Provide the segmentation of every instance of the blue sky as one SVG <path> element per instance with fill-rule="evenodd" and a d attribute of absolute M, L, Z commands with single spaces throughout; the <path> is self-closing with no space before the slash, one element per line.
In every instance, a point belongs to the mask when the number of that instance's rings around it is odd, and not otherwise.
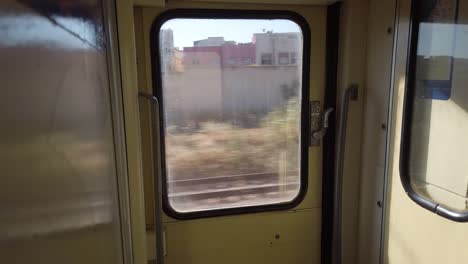
<path fill-rule="evenodd" d="M 264 30 L 271 30 L 278 33 L 283 32 L 301 32 L 300 27 L 293 21 L 281 19 L 268 20 L 238 19 L 172 19 L 163 24 L 162 29 L 172 29 L 174 33 L 174 46 L 179 48 L 193 46 L 193 41 L 204 39 L 208 37 L 214 37 L 221 36 L 225 38 L 225 40 L 231 40 L 242 43 L 251 42 L 252 36 L 255 33 L 260 33 Z"/>

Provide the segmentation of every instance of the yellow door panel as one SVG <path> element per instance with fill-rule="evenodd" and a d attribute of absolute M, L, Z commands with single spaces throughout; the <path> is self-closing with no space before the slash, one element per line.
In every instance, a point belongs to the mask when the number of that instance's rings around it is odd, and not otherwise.
<path fill-rule="evenodd" d="M 188 220 L 176 220 L 164 214 L 163 218 L 165 233 L 166 263 L 313 263 L 320 263 L 322 184 L 322 146 L 309 148 L 308 179 L 307 193 L 301 203 L 294 209 L 250 214 L 244 214 Z M 138 78 L 140 91 L 151 94 L 153 89 L 152 78 L 150 36 L 151 26 L 158 15 L 167 10 L 179 8 L 228 9 L 239 10 L 286 10 L 295 12 L 305 18 L 310 29 L 311 43 L 309 73 L 310 100 L 323 101 L 325 81 L 326 27 L 327 6 L 288 6 L 236 4 L 178 3 L 167 3 L 164 8 L 146 7 L 135 7 L 135 24 L 138 70 Z M 154 228 L 153 186 L 145 186 L 146 218 L 150 242 L 154 239 Z M 151 144 L 142 144 L 143 156 L 145 184 L 152 183 L 151 158 L 152 153 Z M 150 143 L 150 109 L 144 104 L 141 110 L 142 141 Z M 155 247 L 148 246 L 150 260 L 155 257 Z"/>
<path fill-rule="evenodd" d="M 320 241 L 320 225 L 321 217 L 320 210 L 309 210 L 297 212 L 279 212 L 207 219 L 170 223 L 166 225 L 167 263 L 223 263 L 228 264 L 233 263 L 320 263 L 320 253 L 319 249 Z"/>

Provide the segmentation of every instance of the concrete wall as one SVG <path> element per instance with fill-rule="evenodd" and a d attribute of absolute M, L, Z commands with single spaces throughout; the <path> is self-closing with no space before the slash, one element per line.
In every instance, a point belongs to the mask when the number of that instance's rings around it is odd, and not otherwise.
<path fill-rule="evenodd" d="M 243 67 L 224 69 L 223 76 L 223 110 L 227 113 L 231 112 L 254 111 L 261 111 L 259 112 L 271 111 L 285 103 L 287 99 L 285 97 L 283 89 L 293 89 L 299 92 L 302 89 L 301 84 L 301 70 L 295 66 L 273 66 L 271 67 Z"/>
<path fill-rule="evenodd" d="M 188 121 L 216 119 L 220 119 L 222 112 L 222 71 L 220 67 L 201 66 L 199 67 L 185 67 L 184 71 L 179 73 L 175 72 L 168 73 L 163 76 L 163 82 L 164 88 L 163 93 L 166 112 L 169 121 Z"/>
<path fill-rule="evenodd" d="M 289 99 L 285 95 L 287 89 L 301 91 L 301 70 L 296 66 L 252 66 L 221 68 L 202 65 L 198 67 L 185 67 L 184 71 L 179 73 L 165 73 L 164 92 L 166 107 L 169 118 L 175 118 L 186 122 L 216 120 L 238 114 L 244 114 L 249 112 L 264 113 L 268 112 L 283 105 Z"/>

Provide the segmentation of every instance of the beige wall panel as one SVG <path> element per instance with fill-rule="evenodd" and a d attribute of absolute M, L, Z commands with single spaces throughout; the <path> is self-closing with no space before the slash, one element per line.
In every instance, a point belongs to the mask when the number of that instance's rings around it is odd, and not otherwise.
<path fill-rule="evenodd" d="M 206 219 L 187 222 L 171 223 L 166 225 L 167 249 L 167 263 L 214 263 L 233 264 L 244 263 L 248 264 L 271 263 L 289 263 L 293 264 L 312 263 L 320 263 L 320 252 L 314 249 L 320 242 L 320 228 L 321 214 L 319 210 L 309 210 L 300 212 L 281 212 L 265 214 L 256 214 L 243 217 L 226 217 L 215 219 Z M 225 228 L 230 226 L 234 228 Z"/>
<path fill-rule="evenodd" d="M 392 62 L 394 31 L 396 0 L 370 0 L 369 5 L 367 59 L 366 89 L 363 95 L 364 99 L 363 132 L 362 138 L 363 142 L 362 151 L 362 171 L 359 216 L 359 242 L 358 263 L 363 264 L 367 263 L 371 264 L 379 262 L 380 250 L 382 210 L 376 203 L 383 200 L 386 132 L 388 109 L 388 98 L 390 94 L 391 66 Z"/>
<path fill-rule="evenodd" d="M 125 136 L 127 151 L 128 170 L 130 202 L 130 217 L 132 237 L 133 259 L 135 264 L 142 264 L 146 263 L 146 243 L 143 176 L 139 112 L 137 70 L 136 65 L 135 31 L 132 0 L 117 0 L 116 3 L 118 22 L 117 20 L 118 31 L 119 51 L 121 66 L 122 92 L 124 107 L 125 129 Z"/>

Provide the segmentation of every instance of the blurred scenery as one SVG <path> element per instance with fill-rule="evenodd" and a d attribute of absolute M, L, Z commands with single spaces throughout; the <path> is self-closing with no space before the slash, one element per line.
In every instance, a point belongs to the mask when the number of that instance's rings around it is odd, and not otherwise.
<path fill-rule="evenodd" d="M 185 34 L 184 30 L 205 19 L 175 19 L 167 21 L 160 32 L 161 69 L 163 78 L 163 91 L 165 123 L 165 153 L 169 201 L 175 210 L 184 212 L 288 202 L 297 196 L 300 186 L 300 122 L 302 66 L 302 35 L 296 23 L 286 20 L 272 20 L 280 31 L 250 28 L 249 24 L 263 24 L 271 20 L 242 21 L 221 19 L 208 21 L 222 25 L 226 28 L 250 34 L 250 41 L 232 40 L 220 35 L 218 28 L 201 30 L 199 34 L 209 37 L 193 39 L 191 46 L 177 47 L 177 44 L 187 45 L 187 39 L 176 38 L 178 34 Z"/>

